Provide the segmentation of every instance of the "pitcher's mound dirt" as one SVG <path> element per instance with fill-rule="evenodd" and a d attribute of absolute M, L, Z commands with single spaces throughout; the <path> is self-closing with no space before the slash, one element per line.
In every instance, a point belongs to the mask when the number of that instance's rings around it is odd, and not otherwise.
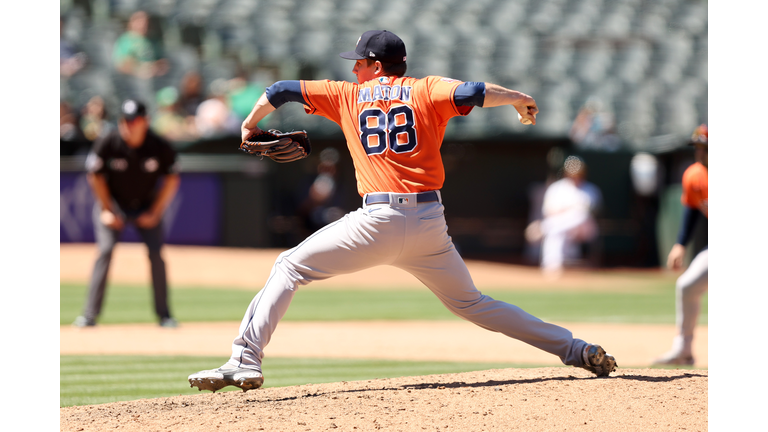
<path fill-rule="evenodd" d="M 246 392 L 203 393 L 195 395 L 65 408 L 60 409 L 60 431 L 173 431 L 196 432 L 225 431 L 436 431 L 706 431 L 708 427 L 708 371 L 630 369 L 615 371 L 610 378 L 596 378 L 585 370 L 573 368 L 541 368 L 537 369 L 510 369 L 452 374 L 262 389 Z"/>

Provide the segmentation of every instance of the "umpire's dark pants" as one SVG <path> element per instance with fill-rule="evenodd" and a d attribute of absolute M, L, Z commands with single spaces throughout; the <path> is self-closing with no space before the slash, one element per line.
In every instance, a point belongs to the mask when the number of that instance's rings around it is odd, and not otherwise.
<path fill-rule="evenodd" d="M 94 207 L 93 214 L 93 220 L 95 231 L 95 236 L 99 254 L 94 266 L 88 294 L 83 313 L 85 318 L 95 320 L 101 312 L 106 286 L 106 282 L 114 248 L 119 239 L 121 231 L 109 228 L 100 221 L 101 206 L 97 203 Z M 155 311 L 159 319 L 171 317 L 167 300 L 167 284 L 165 264 L 161 256 L 161 250 L 163 243 L 163 235 L 162 222 L 152 229 L 144 229 L 135 225 L 134 220 L 140 213 L 135 214 L 122 214 L 126 223 L 133 223 L 136 227 L 148 249 L 149 258 L 151 266 L 151 273 L 154 296 Z"/>

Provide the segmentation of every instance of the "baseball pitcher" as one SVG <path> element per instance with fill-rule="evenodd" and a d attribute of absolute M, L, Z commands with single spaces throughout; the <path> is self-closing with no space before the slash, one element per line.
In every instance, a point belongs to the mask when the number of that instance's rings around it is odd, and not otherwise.
<path fill-rule="evenodd" d="M 257 102 L 242 126 L 242 138 L 248 148 L 254 147 L 252 138 L 263 133 L 256 125 L 267 115 L 287 102 L 301 102 L 308 114 L 322 115 L 342 127 L 355 168 L 358 191 L 362 198 L 362 207 L 319 230 L 295 247 L 279 255 L 265 285 L 249 305 L 232 345 L 231 358 L 219 368 L 189 375 L 190 386 L 215 391 L 231 384 L 245 390 L 261 387 L 263 382 L 262 367 L 263 352 L 298 288 L 313 282 L 379 265 L 391 265 L 411 273 L 429 288 L 452 313 L 479 326 L 525 342 L 559 357 L 564 364 L 585 368 L 599 376 L 606 376 L 616 368 L 616 361 L 599 346 L 577 339 L 567 329 L 544 322 L 517 307 L 482 294 L 475 286 L 465 264 L 447 232 L 441 193 L 445 175 L 440 150 L 447 122 L 454 117 L 467 115 L 476 107 L 514 106 L 521 117 L 520 122 L 535 124 L 538 110 L 535 100 L 526 94 L 489 83 L 463 81 L 436 76 L 419 79 L 406 76 L 406 49 L 402 40 L 390 31 L 366 31 L 360 38 L 354 50 L 339 55 L 354 62 L 353 71 L 358 83 L 325 80 L 280 81 L 270 86 Z M 303 146 L 299 139 L 293 146 Z"/>

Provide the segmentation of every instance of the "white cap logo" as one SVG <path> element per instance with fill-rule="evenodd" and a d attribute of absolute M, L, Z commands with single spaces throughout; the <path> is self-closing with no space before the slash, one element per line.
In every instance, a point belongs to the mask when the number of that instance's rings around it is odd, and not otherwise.
<path fill-rule="evenodd" d="M 134 114 L 137 110 L 137 106 L 135 102 L 132 100 L 128 100 L 130 101 L 126 101 L 123 107 L 124 111 L 124 113 L 129 115 Z"/>
<path fill-rule="evenodd" d="M 369 53 L 370 58 L 371 57 L 376 57 L 375 52 L 374 54 L 371 50 Z"/>

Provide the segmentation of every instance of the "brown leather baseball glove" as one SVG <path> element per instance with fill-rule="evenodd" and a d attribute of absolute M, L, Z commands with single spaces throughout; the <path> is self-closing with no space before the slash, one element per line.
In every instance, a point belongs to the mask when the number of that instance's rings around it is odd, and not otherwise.
<path fill-rule="evenodd" d="M 249 154 L 269 157 L 273 160 L 279 163 L 291 162 L 305 158 L 310 155 L 311 149 L 310 142 L 306 131 L 296 131 L 284 133 L 274 129 L 251 135 L 240 145 L 239 149 Z"/>

